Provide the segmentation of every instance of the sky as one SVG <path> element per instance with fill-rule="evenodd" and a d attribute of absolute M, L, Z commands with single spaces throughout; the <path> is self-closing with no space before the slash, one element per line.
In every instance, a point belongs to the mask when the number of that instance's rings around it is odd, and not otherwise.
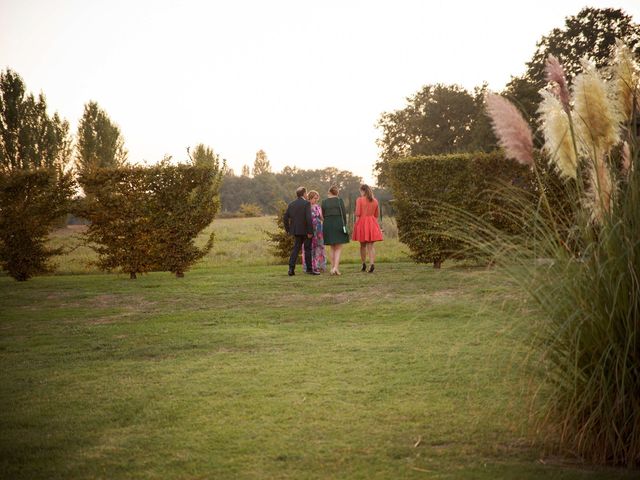
<path fill-rule="evenodd" d="M 569 0 L 506 1 L 326 0 L 317 3 L 303 0 L 181 0 L 0 0 L 0 69 L 10 68 L 22 76 L 29 91 L 45 93 L 51 114 L 55 110 L 68 120 L 74 133 L 86 102 L 96 100 L 122 131 L 130 161 L 153 163 L 170 154 L 176 161 L 187 159 L 186 147 L 203 143 L 213 148 L 238 175 L 244 163 L 252 166 L 257 150 L 265 150 L 275 172 L 288 165 L 303 168 L 323 168 L 329 166 L 349 170 L 374 184 L 373 167 L 378 155 L 376 123 L 382 112 L 404 108 L 407 98 L 428 83 L 458 84 L 470 90 L 486 81 L 493 90 L 500 91 L 513 75 L 522 74 L 538 40 L 585 6 L 621 8 L 640 22 L 640 0 L 599 1 Z"/>

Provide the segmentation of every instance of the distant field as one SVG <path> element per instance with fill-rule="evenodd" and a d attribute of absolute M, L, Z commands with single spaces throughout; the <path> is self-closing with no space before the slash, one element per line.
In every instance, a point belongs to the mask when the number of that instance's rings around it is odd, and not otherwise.
<path fill-rule="evenodd" d="M 216 238 L 213 249 L 208 255 L 195 265 L 194 269 L 207 268 L 226 265 L 275 265 L 279 261 L 270 253 L 270 246 L 265 232 L 276 230 L 275 217 L 259 217 L 252 218 L 216 219 L 200 238 L 202 244 L 212 228 L 215 232 Z M 95 253 L 89 248 L 81 244 L 80 235 L 85 226 L 71 226 L 54 231 L 51 241 L 53 246 L 63 246 L 73 251 L 55 258 L 55 262 L 59 265 L 58 272 L 67 274 L 74 273 L 94 273 L 99 271 L 89 263 L 97 258 Z M 396 262 L 409 261 L 408 249 L 395 238 L 389 238 L 377 244 L 377 262 Z M 359 263 L 359 244 L 352 242 L 345 247 L 342 263 Z M 388 223 L 388 229 L 397 237 L 395 223 Z"/>

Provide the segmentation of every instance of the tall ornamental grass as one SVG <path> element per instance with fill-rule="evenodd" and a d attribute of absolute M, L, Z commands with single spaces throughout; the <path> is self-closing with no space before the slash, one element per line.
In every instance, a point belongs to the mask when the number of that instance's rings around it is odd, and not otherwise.
<path fill-rule="evenodd" d="M 565 183 L 572 207 L 570 212 L 556 212 L 547 198 L 544 182 L 540 182 L 535 203 L 515 188 L 506 188 L 511 214 L 522 222 L 523 235 L 508 236 L 467 215 L 464 237 L 470 247 L 492 252 L 498 260 L 529 293 L 542 312 L 540 325 L 536 325 L 535 351 L 537 405 L 542 405 L 537 424 L 549 445 L 559 446 L 592 462 L 637 467 L 640 463 L 640 164 L 639 156 L 640 104 L 639 65 L 626 46 L 618 42 L 607 69 L 600 71 L 585 59 L 582 71 L 569 85 L 559 61 L 551 56 L 547 63 L 548 87 L 542 92 L 543 100 L 539 108 L 539 125 L 544 141 L 542 152 L 533 151 L 529 127 L 514 106 L 498 95 L 488 94 L 487 101 L 488 110 L 501 145 L 510 158 L 530 166 L 540 180 L 539 157 L 547 158 Z"/>

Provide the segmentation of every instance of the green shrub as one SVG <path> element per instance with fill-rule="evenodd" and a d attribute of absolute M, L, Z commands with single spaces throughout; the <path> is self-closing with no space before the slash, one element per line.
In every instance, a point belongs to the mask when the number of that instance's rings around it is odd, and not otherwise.
<path fill-rule="evenodd" d="M 238 216 L 247 218 L 252 217 L 259 217 L 263 215 L 262 209 L 259 205 L 250 203 L 242 203 L 239 208 L 238 212 Z"/>
<path fill-rule="evenodd" d="M 174 166 L 164 163 L 151 167 L 126 167 L 115 169 L 99 169 L 80 175 L 79 181 L 87 195 L 79 204 L 76 214 L 90 221 L 85 235 L 88 242 L 99 255 L 98 267 L 108 271 L 119 269 L 135 279 L 137 274 L 155 270 L 170 271 L 182 277 L 187 268 L 211 250 L 213 243 L 213 231 L 203 248 L 196 247 L 194 241 L 198 234 L 212 222 L 219 207 L 219 191 L 221 176 L 219 165 L 203 166 L 180 165 Z"/>
<path fill-rule="evenodd" d="M 199 233 L 212 223 L 220 206 L 219 191 L 222 177 L 220 167 L 218 163 L 209 166 L 169 165 L 152 166 L 148 171 L 148 186 L 151 198 L 152 227 L 157 236 L 153 245 L 158 269 L 175 273 L 177 277 L 182 277 L 187 269 L 211 250 L 214 239 L 213 230 L 203 248 L 197 248 L 194 242 Z"/>
<path fill-rule="evenodd" d="M 283 264 L 288 263 L 294 243 L 294 237 L 287 233 L 284 227 L 284 222 L 283 218 L 287 208 L 287 204 L 283 202 L 280 202 L 278 208 L 278 213 L 275 219 L 275 222 L 278 230 L 274 232 L 266 232 L 268 240 L 271 244 L 271 250 L 274 256 Z"/>
<path fill-rule="evenodd" d="M 437 269 L 446 258 L 461 258 L 471 255 L 470 251 L 465 251 L 461 242 L 446 234 L 451 218 L 439 208 L 443 203 L 473 213 L 476 217 L 485 218 L 499 229 L 515 232 L 518 228 L 517 222 L 511 217 L 500 215 L 500 197 L 492 194 L 492 190 L 502 182 L 513 185 L 521 185 L 528 190 L 532 188 L 532 176 L 528 168 L 507 160 L 500 152 L 413 157 L 397 160 L 391 163 L 390 182 L 395 201 L 396 217 L 400 240 L 409 246 L 413 260 L 423 263 L 433 263 Z"/>
<path fill-rule="evenodd" d="M 110 271 L 118 269 L 129 274 L 131 279 L 135 279 L 138 273 L 145 273 L 157 267 L 154 255 L 154 244 L 157 239 L 152 224 L 152 213 L 147 190 L 147 169 L 143 167 L 124 167 L 119 169 L 97 169 L 81 174 L 78 179 L 86 195 L 77 205 L 77 209 L 74 213 L 90 222 L 85 233 L 85 240 L 97 254 L 99 258 L 96 264 L 102 270 Z"/>
<path fill-rule="evenodd" d="M 56 169 L 16 170 L 0 174 L 0 267 L 18 281 L 24 281 L 37 274 L 51 271 L 54 267 L 48 262 L 52 256 L 61 253 L 62 249 L 52 249 L 46 247 L 47 238 L 52 228 L 56 226 L 69 210 L 75 183 L 69 174 L 60 174 Z"/>

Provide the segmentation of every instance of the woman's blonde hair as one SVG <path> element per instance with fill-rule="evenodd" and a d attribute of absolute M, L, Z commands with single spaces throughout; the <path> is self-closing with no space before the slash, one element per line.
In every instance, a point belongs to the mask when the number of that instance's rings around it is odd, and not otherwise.
<path fill-rule="evenodd" d="M 308 199 L 310 200 L 317 197 L 318 198 L 320 197 L 318 192 L 314 190 L 312 190 L 308 192 Z"/>
<path fill-rule="evenodd" d="M 336 185 L 332 185 L 329 190 L 329 193 L 336 196 L 339 194 L 339 190 L 337 186 Z"/>
<path fill-rule="evenodd" d="M 367 198 L 369 202 L 373 201 L 374 197 L 372 189 L 366 184 L 362 184 L 360 187 L 360 190 L 365 193 L 366 198 Z"/>

